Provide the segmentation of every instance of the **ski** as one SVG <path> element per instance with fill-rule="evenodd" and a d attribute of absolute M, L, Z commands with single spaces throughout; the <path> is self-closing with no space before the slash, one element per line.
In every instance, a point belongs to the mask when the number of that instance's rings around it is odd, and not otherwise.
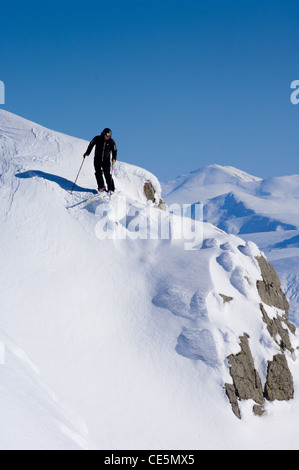
<path fill-rule="evenodd" d="M 68 209 L 76 207 L 85 203 L 92 202 L 94 201 L 102 203 L 111 201 L 111 198 L 115 195 L 120 193 L 120 191 L 116 191 L 111 194 L 107 194 L 109 193 L 105 191 L 106 192 L 99 192 L 88 197 L 83 198 L 81 201 L 71 206 L 67 207 Z"/>
<path fill-rule="evenodd" d="M 100 202 L 101 201 L 103 200 L 103 196 L 105 196 L 105 193 L 98 193 L 96 194 L 95 194 L 92 196 L 86 198 L 85 197 L 83 201 L 89 201 L 94 199 L 99 198 Z"/>
<path fill-rule="evenodd" d="M 76 207 L 85 203 L 88 203 L 89 201 L 98 200 L 99 202 L 103 202 L 103 199 L 100 193 L 96 193 L 98 194 L 93 194 L 93 195 L 86 198 L 86 197 L 81 199 L 79 202 L 71 206 L 67 207 L 68 209 Z"/>

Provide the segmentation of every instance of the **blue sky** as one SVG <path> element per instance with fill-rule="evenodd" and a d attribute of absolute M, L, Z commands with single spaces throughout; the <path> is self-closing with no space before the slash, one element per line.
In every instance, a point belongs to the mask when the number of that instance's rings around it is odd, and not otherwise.
<path fill-rule="evenodd" d="M 146 168 L 165 180 L 210 164 L 231 165 L 261 177 L 299 173 L 299 105 L 290 104 L 291 82 L 299 79 L 299 0 L 103 0 L 25 0 L 11 0 L 1 4 L 0 58 L 0 78 L 6 85 L 6 102 L 2 108 L 59 131 L 85 139 L 90 140 L 105 127 L 111 127 L 118 146 L 120 159 Z"/>

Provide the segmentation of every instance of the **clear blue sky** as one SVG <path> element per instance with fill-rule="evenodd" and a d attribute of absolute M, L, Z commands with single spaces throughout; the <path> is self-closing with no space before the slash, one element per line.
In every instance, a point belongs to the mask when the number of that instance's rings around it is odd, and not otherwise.
<path fill-rule="evenodd" d="M 64 133 L 90 140 L 105 127 L 111 127 L 118 145 L 120 159 L 146 168 L 165 180 L 209 164 L 233 165 L 259 177 L 299 173 L 299 106 L 292 106 L 290 85 L 293 80 L 299 80 L 299 0 L 50 0 L 12 0 L 1 3 L 0 58 L 0 78 L 6 85 L 6 103 L 2 108 Z"/>

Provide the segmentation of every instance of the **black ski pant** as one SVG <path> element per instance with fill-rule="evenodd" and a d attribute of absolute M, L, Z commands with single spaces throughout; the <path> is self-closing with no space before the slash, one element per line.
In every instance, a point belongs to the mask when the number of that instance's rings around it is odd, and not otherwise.
<path fill-rule="evenodd" d="M 95 169 L 95 173 L 99 190 L 101 189 L 105 189 L 105 183 L 103 177 L 103 173 L 105 178 L 107 186 L 107 190 L 110 191 L 114 191 L 115 187 L 111 172 L 111 164 L 110 159 L 107 159 L 103 161 L 94 160 Z"/>

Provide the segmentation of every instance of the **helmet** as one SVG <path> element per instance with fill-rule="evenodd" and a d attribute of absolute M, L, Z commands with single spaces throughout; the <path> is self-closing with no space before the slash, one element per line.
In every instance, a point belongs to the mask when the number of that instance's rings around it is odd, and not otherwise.
<path fill-rule="evenodd" d="M 102 134 L 107 135 L 108 135 L 112 136 L 112 132 L 111 129 L 107 128 L 105 128 L 102 133 Z"/>

